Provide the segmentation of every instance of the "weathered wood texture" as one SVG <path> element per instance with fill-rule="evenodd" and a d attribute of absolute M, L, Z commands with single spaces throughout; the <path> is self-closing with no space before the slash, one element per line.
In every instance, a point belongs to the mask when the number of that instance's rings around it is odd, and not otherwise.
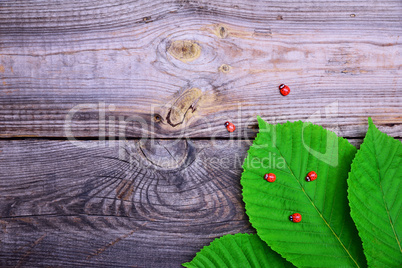
<path fill-rule="evenodd" d="M 249 146 L 248 141 L 161 140 L 145 143 L 137 140 L 123 143 L 80 141 L 89 148 L 79 148 L 68 141 L 19 140 L 15 141 L 0 141 L 0 179 L 0 258 L 0 266 L 50 267 L 69 266 L 99 266 L 162 267 L 177 267 L 183 262 L 191 260 L 199 250 L 215 238 L 228 233 L 253 232 L 246 217 L 241 197 L 240 177 L 242 170 L 241 166 Z M 352 144 L 360 144 L 362 140 L 352 140 Z"/>
<path fill-rule="evenodd" d="M 328 128 L 339 126 L 339 134 L 346 137 L 363 137 L 368 115 L 388 134 L 399 137 L 402 129 L 401 61 L 402 5 L 401 0 L 371 1 L 278 1 L 100 1 L 0 1 L 0 136 L 5 137 L 27 136 L 58 137 L 73 135 L 80 137 L 115 136 L 116 123 L 127 136 L 138 137 L 144 133 L 161 137 L 228 137 L 223 122 L 229 119 L 237 125 L 237 135 L 244 137 L 251 135 L 256 122 L 255 116 L 259 114 L 271 122 L 283 122 L 289 120 L 306 120 L 317 111 L 323 112 L 327 105 L 338 105 L 331 116 L 323 118 L 321 123 Z M 71 121 L 71 133 L 64 131 L 68 111 L 80 104 L 91 105 L 77 112 Z M 279 94 L 277 86 L 282 83 L 288 84 L 293 92 L 285 98 Z M 107 120 L 105 133 L 99 133 L 99 117 L 103 119 L 103 112 Z M 109 122 L 111 115 L 117 119 Z M 122 121 L 130 122 L 125 126 Z"/>
<path fill-rule="evenodd" d="M 191 260 L 197 251 L 216 237 L 229 233 L 250 231 L 249 224 L 244 213 L 239 182 L 242 161 L 247 149 L 245 141 L 217 141 L 212 144 L 208 141 L 158 141 L 152 146 L 134 141 L 123 143 L 123 154 L 119 153 L 118 142 L 102 144 L 98 142 L 80 141 L 95 148 L 79 148 L 67 141 L 22 141 L 0 141 L 0 161 L 6 168 L 0 168 L 0 242 L 0 266 L 21 264 L 27 267 L 40 265 L 105 265 L 149 267 L 161 267 L 178 266 L 181 262 Z"/>
<path fill-rule="evenodd" d="M 256 129 L 256 114 L 271 122 L 303 120 L 316 122 L 359 144 L 367 129 L 367 117 L 371 116 L 382 131 L 400 139 L 402 131 L 402 77 L 401 62 L 402 4 L 401 0 L 315 1 L 278 0 L 267 1 L 237 0 L 205 1 L 201 0 L 155 1 L 92 0 L 82 1 L 0 1 L 0 139 L 0 156 L 0 266 L 23 267 L 113 267 L 176 267 L 194 257 L 196 252 L 215 238 L 227 233 L 253 232 L 244 213 L 239 182 L 242 162 Z M 290 85 L 291 93 L 286 97 L 279 95 L 278 86 L 281 82 Z M 222 125 L 227 119 L 236 124 L 237 130 L 230 135 Z M 69 136 L 82 137 L 74 144 L 64 138 Z M 145 135 L 160 138 L 153 141 L 139 140 Z M 192 136 L 191 140 L 160 139 Z M 105 136 L 107 141 L 87 141 Z M 25 140 L 20 137 L 41 137 Z M 232 136 L 239 140 L 226 140 Z M 124 137 L 134 138 L 124 142 Z"/>

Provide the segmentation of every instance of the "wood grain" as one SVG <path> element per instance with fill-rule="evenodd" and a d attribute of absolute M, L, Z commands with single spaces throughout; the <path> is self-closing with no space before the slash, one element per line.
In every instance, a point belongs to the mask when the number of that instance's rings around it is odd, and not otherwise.
<path fill-rule="evenodd" d="M 178 267 L 181 263 L 191 260 L 197 252 L 215 238 L 227 233 L 254 232 L 247 219 L 241 199 L 240 177 L 242 170 L 241 166 L 249 146 L 249 141 L 170 140 L 112 142 L 79 141 L 88 148 L 79 148 L 68 141 L 30 140 L 0 141 L 0 162 L 2 166 L 0 172 L 0 266 L 17 266 L 32 267 L 43 266 L 132 267 Z M 353 139 L 352 144 L 360 144 L 362 139 Z"/>
<path fill-rule="evenodd" d="M 371 116 L 381 130 L 394 137 L 402 138 L 402 79 L 401 62 L 402 4 L 401 0 L 367 1 L 326 0 L 316 1 L 275 0 L 268 1 L 144 0 L 90 0 L 84 1 L 0 0 L 0 139 L 0 267 L 177 267 L 193 258 L 196 252 L 215 238 L 228 233 L 253 232 L 244 212 L 239 181 L 242 161 L 257 130 L 256 116 L 260 115 L 270 123 L 300 120 L 312 121 L 334 131 L 359 146 L 367 130 L 367 117 Z M 278 86 L 283 83 L 290 85 L 291 93 L 286 98 L 279 94 Z M 230 135 L 222 124 L 228 120 L 236 124 L 236 131 Z M 143 137 L 158 137 L 149 141 Z M 65 137 L 81 139 L 69 141 Z"/>
<path fill-rule="evenodd" d="M 79 141 L 92 148 L 79 148 L 67 141 L 19 140 L 19 141 L 0 141 L 0 161 L 5 168 L 0 168 L 0 256 L 0 266 L 60 266 L 83 265 L 158 267 L 172 267 L 191 259 L 198 250 L 214 238 L 229 233 L 252 231 L 244 213 L 239 182 L 241 167 L 247 148 L 245 141 L 185 141 L 160 140 L 144 143 L 135 140 L 127 143 Z"/>
<path fill-rule="evenodd" d="M 158 137 L 229 137 L 223 122 L 230 120 L 237 124 L 237 137 L 248 138 L 256 126 L 256 114 L 272 122 L 310 120 L 312 115 L 320 111 L 322 116 L 320 123 L 346 137 L 364 137 L 367 125 L 367 117 L 371 116 L 380 129 L 396 137 L 400 137 L 402 128 L 401 61 L 402 4 L 400 0 L 374 1 L 279 1 L 155 1 L 93 1 L 62 3 L 47 1 L 1 1 L 0 7 L 0 137 L 63 137 L 68 136 L 91 137 L 123 135 L 131 137 L 151 136 Z M 64 128 L 70 109 L 85 104 L 90 105 L 72 116 L 70 133 Z M 293 91 L 285 98 L 279 94 L 278 87 L 282 83 L 288 84 Z M 337 104 L 337 109 L 327 117 L 323 113 L 326 106 Z M 195 87 L 201 94 L 193 99 L 184 94 Z M 100 121 L 106 117 L 106 129 Z M 169 118 L 175 112 L 175 119 Z"/>

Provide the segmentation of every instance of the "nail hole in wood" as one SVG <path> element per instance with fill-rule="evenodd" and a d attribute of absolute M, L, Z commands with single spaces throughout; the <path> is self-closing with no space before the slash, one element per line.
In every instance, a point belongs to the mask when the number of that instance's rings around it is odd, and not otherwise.
<path fill-rule="evenodd" d="M 147 16 L 149 17 L 144 17 L 143 20 L 146 24 L 147 23 L 151 21 L 151 16 Z"/>
<path fill-rule="evenodd" d="M 223 27 L 220 27 L 219 32 L 221 38 L 226 38 L 227 36 L 227 29 L 226 31 L 225 27 L 221 26 Z"/>
<path fill-rule="evenodd" d="M 153 117 L 153 118 L 155 122 L 159 122 L 162 121 L 162 117 L 158 114 L 155 114 Z"/>
<path fill-rule="evenodd" d="M 231 68 L 232 67 L 226 64 L 222 64 L 219 68 L 220 71 L 224 73 L 226 73 L 230 72 Z"/>

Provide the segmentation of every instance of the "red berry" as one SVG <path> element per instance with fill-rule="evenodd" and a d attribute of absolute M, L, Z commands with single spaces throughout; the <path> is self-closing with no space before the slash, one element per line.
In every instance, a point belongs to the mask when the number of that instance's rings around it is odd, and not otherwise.
<path fill-rule="evenodd" d="M 264 179 L 268 181 L 269 182 L 274 182 L 276 179 L 276 175 L 272 173 L 269 173 L 264 175 Z"/>
<path fill-rule="evenodd" d="M 290 221 L 297 223 L 301 221 L 302 219 L 301 213 L 300 215 L 299 213 L 295 213 L 290 216 L 289 217 Z"/>
<path fill-rule="evenodd" d="M 287 85 L 283 84 L 282 83 L 279 87 L 280 93 L 284 96 L 288 95 L 290 93 L 290 89 Z"/>
<path fill-rule="evenodd" d="M 224 123 L 226 124 L 224 124 L 229 132 L 232 132 L 236 130 L 234 129 L 236 129 L 234 124 L 233 124 L 228 121 L 226 122 Z"/>
<path fill-rule="evenodd" d="M 305 179 L 307 180 L 305 181 L 315 181 L 313 180 L 317 179 L 317 173 L 314 171 L 310 171 L 307 175 Z"/>

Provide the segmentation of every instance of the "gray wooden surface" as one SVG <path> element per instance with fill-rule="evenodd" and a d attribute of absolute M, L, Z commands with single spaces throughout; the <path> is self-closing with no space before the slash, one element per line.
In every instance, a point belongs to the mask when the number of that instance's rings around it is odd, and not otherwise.
<path fill-rule="evenodd" d="M 105 1 L 3 1 L 0 8 L 0 266 L 21 267 L 112 267 L 176 267 L 193 258 L 196 252 L 215 238 L 228 233 L 253 232 L 244 213 L 240 185 L 241 165 L 249 145 L 257 130 L 256 116 L 260 115 L 269 122 L 278 123 L 297 120 L 314 121 L 346 137 L 355 145 L 360 144 L 367 128 L 367 117 L 371 116 L 382 131 L 400 139 L 402 131 L 402 73 L 401 66 L 402 0 L 366 1 L 298 1 L 294 0 L 250 1 L 229 0 L 213 1 Z M 278 86 L 281 82 L 289 85 L 292 93 L 284 98 L 278 93 Z M 236 131 L 230 135 L 222 125 L 227 119 L 236 124 Z M 144 136 L 157 138 L 153 141 L 139 140 Z M 74 143 L 69 141 L 73 136 L 80 139 Z"/>
<path fill-rule="evenodd" d="M 95 266 L 171 267 L 192 259 L 196 252 L 215 238 L 228 233 L 254 232 L 247 219 L 241 197 L 240 177 L 242 170 L 241 166 L 249 145 L 247 140 L 221 140 L 212 142 L 208 140 L 159 140 L 154 144 L 150 141 L 128 141 L 124 143 L 114 142 L 80 141 L 91 148 L 78 148 L 67 141 L 31 140 L 0 141 L 0 160 L 2 164 L 0 171 L 0 231 L 1 245 L 0 266 Z M 361 139 L 352 139 L 352 144 L 361 144 Z"/>

